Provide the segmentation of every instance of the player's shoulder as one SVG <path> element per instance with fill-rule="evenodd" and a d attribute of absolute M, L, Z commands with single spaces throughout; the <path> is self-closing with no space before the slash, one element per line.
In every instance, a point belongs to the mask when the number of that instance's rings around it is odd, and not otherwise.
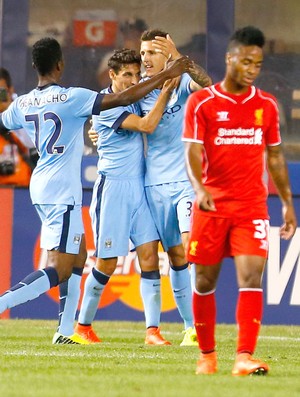
<path fill-rule="evenodd" d="M 206 87 L 201 89 L 194 92 L 189 95 L 189 101 L 192 102 L 196 101 L 199 102 L 206 101 L 215 97 L 215 95 L 212 89 L 212 86 L 208 87 Z"/>
<path fill-rule="evenodd" d="M 100 94 L 108 94 L 113 93 L 111 86 L 101 89 Z"/>
<path fill-rule="evenodd" d="M 278 102 L 275 96 L 269 92 L 259 89 L 261 88 L 256 88 L 256 94 L 259 99 L 263 101 L 264 101 L 266 106 L 268 105 L 277 107 L 278 106 Z"/>
<path fill-rule="evenodd" d="M 276 97 L 272 94 L 269 92 L 263 90 L 258 87 L 256 87 L 257 95 L 261 97 L 262 98 L 274 100 L 276 101 Z"/>
<path fill-rule="evenodd" d="M 71 93 L 79 93 L 77 92 L 88 94 L 94 93 L 98 94 L 99 93 L 95 91 L 88 88 L 77 86 L 72 86 L 70 87 L 60 87 L 61 89 L 61 91 L 63 91 Z"/>

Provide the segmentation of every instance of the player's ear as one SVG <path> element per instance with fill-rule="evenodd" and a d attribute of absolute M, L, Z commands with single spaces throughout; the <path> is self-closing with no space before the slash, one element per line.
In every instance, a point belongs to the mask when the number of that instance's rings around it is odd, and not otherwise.
<path fill-rule="evenodd" d="M 225 56 L 225 63 L 226 65 L 230 65 L 231 61 L 231 55 L 228 51 Z"/>
<path fill-rule="evenodd" d="M 111 80 L 114 80 L 116 76 L 116 74 L 114 70 L 113 69 L 109 69 L 109 76 Z"/>
<path fill-rule="evenodd" d="M 62 71 L 64 68 L 64 61 L 62 60 L 58 62 L 57 65 L 57 69 L 58 71 Z"/>

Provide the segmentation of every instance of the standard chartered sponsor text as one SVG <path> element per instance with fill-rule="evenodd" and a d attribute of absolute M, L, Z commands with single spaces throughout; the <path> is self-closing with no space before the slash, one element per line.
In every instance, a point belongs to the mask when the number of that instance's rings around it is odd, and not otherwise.
<path fill-rule="evenodd" d="M 218 128 L 218 135 L 214 141 L 216 145 L 262 145 L 262 135 L 263 133 L 261 128 L 256 128 L 258 129 L 253 128 L 245 129 L 240 127 L 235 129 Z"/>

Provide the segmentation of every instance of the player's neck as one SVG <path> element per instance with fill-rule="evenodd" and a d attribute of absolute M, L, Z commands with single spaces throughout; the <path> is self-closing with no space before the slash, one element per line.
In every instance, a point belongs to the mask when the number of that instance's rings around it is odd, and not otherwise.
<path fill-rule="evenodd" d="M 60 70 L 53 70 L 53 71 L 45 75 L 38 74 L 38 86 L 44 86 L 54 84 L 59 84 L 59 82 L 61 78 L 61 74 L 62 74 Z"/>
<path fill-rule="evenodd" d="M 114 93 L 118 93 L 122 91 L 119 89 L 118 88 L 113 82 L 110 87 L 113 94 Z"/>
<path fill-rule="evenodd" d="M 249 86 L 243 86 L 235 82 L 236 81 L 229 80 L 225 78 L 220 84 L 220 88 L 223 89 L 221 90 L 230 94 L 238 95 L 242 95 L 248 92 L 249 88 Z"/>
<path fill-rule="evenodd" d="M 151 78 L 157 75 L 159 72 L 157 72 L 157 73 L 150 76 L 145 75 L 145 77 Z M 160 90 L 161 90 L 163 86 L 163 84 L 161 84 L 161 85 L 156 88 Z M 162 68 L 161 72 L 163 70 Z"/>
<path fill-rule="evenodd" d="M 38 86 L 41 87 L 50 85 L 54 84 L 58 84 L 58 80 L 53 78 L 51 78 L 44 76 L 40 76 L 38 80 Z"/>

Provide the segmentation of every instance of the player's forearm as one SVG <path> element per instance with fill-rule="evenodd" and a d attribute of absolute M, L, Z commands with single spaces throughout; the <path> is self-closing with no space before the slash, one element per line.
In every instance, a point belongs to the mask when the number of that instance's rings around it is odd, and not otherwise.
<path fill-rule="evenodd" d="M 145 132 L 145 133 L 149 134 L 153 133 L 159 122 L 160 121 L 171 94 L 170 92 L 161 92 L 155 104 L 152 109 L 146 116 L 141 119 L 141 132 Z"/>
<path fill-rule="evenodd" d="M 189 74 L 193 81 L 202 87 L 207 87 L 211 85 L 212 84 L 212 80 L 211 79 L 207 73 L 200 65 L 194 64 L 193 68 L 190 69 Z"/>
<path fill-rule="evenodd" d="M 101 110 L 104 110 L 119 106 L 126 106 L 132 103 L 136 102 L 161 85 L 169 78 L 169 73 L 168 69 L 166 69 L 149 79 L 143 82 L 129 88 L 123 91 L 118 93 L 114 93 L 104 96 L 101 105 Z"/>
<path fill-rule="evenodd" d="M 187 142 L 185 144 L 185 152 L 186 168 L 189 179 L 194 190 L 196 192 L 203 190 L 202 175 L 202 151 L 198 144 Z"/>
<path fill-rule="evenodd" d="M 119 93 L 115 93 L 103 96 L 102 101 L 100 105 L 100 110 L 106 110 L 114 107 L 121 106 L 126 106 L 139 100 L 156 88 L 162 85 L 166 80 L 171 79 L 180 75 L 185 72 L 189 71 L 191 67 L 191 61 L 186 57 L 182 57 L 177 60 L 170 63 L 167 68 L 162 71 L 156 75 L 146 81 L 129 88 Z"/>
<path fill-rule="evenodd" d="M 274 156 L 268 156 L 268 169 L 275 186 L 277 190 L 279 196 L 282 202 L 286 205 L 292 204 L 292 194 L 289 179 L 287 165 L 284 157 L 281 151 Z"/>

